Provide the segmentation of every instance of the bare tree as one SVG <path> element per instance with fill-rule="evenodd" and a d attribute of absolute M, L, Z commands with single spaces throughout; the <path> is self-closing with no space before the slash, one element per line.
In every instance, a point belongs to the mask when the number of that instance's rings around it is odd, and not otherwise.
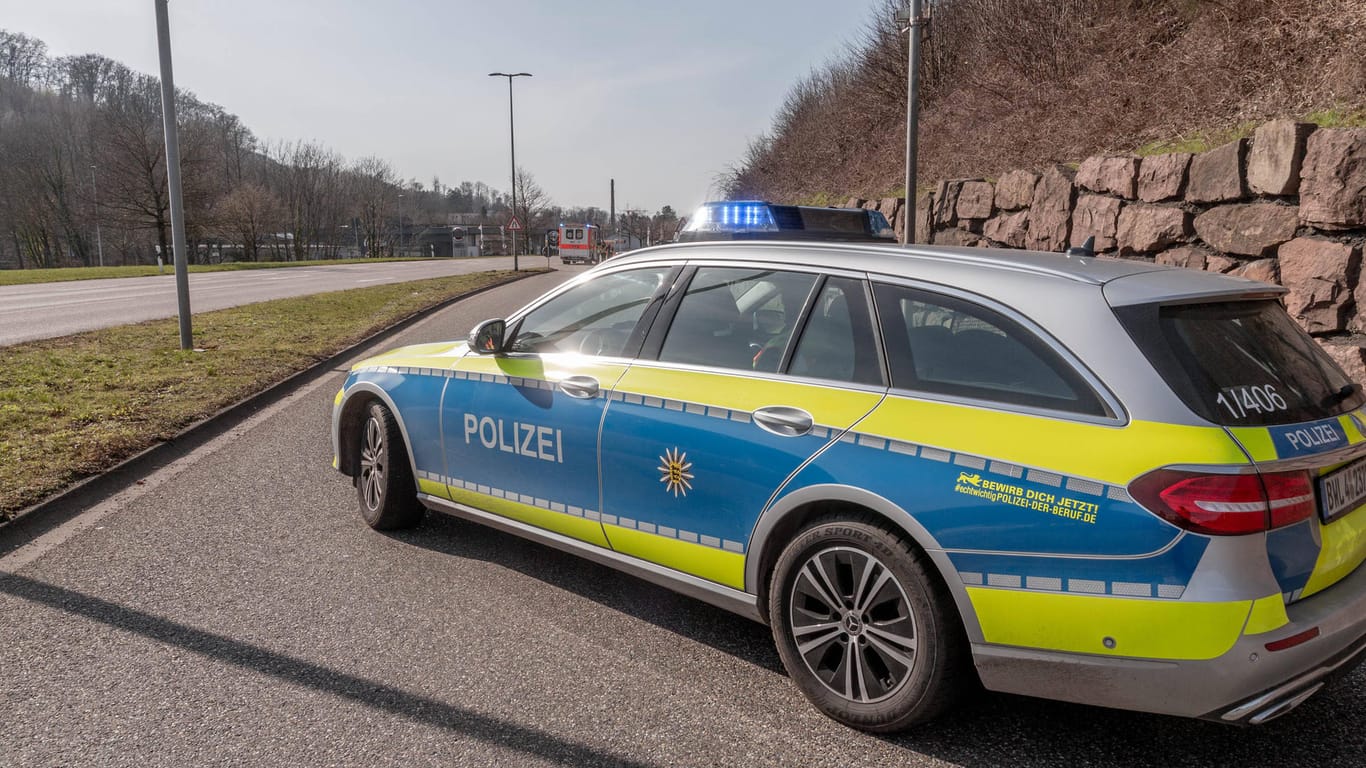
<path fill-rule="evenodd" d="M 381 255 L 384 214 L 386 204 L 395 198 L 394 186 L 395 176 L 389 164 L 378 157 L 370 156 L 357 161 L 352 167 L 353 189 L 352 202 L 358 235 L 364 242 L 356 245 L 362 247 L 366 256 L 374 258 Z"/>
<path fill-rule="evenodd" d="M 0 267 L 54 266 L 92 263 L 95 226 L 98 221 L 108 263 L 146 261 L 154 249 L 169 258 L 170 222 L 159 82 L 95 53 L 48 59 L 43 41 L 0 29 Z M 404 211 L 417 223 L 443 223 L 452 212 L 502 215 L 509 210 L 509 197 L 478 181 L 447 185 L 434 176 L 429 185 L 402 182 L 384 161 L 370 157 L 352 164 L 316 141 L 261 143 L 236 115 L 181 90 L 177 95 L 187 238 L 192 261 L 241 249 L 241 258 L 313 259 L 336 256 L 346 246 L 377 257 L 399 211 L 395 203 L 402 192 Z M 523 170 L 517 212 L 529 226 L 549 216 L 547 196 Z"/>
<path fill-rule="evenodd" d="M 0 88 L 4 88 L 6 80 L 13 86 L 34 87 L 43 74 L 48 62 L 46 55 L 46 44 L 42 41 L 24 34 L 0 30 Z"/>
<path fill-rule="evenodd" d="M 244 182 L 231 190 L 219 200 L 214 210 L 215 234 L 241 246 L 245 261 L 258 261 L 262 243 L 278 230 L 281 206 L 279 199 L 264 185 L 252 182 Z"/>
<path fill-rule="evenodd" d="M 514 212 L 519 218 L 525 228 L 529 230 L 536 224 L 544 224 L 540 219 L 541 215 L 551 202 L 550 198 L 535 181 L 533 176 L 522 167 L 518 167 L 515 177 L 517 208 Z"/>

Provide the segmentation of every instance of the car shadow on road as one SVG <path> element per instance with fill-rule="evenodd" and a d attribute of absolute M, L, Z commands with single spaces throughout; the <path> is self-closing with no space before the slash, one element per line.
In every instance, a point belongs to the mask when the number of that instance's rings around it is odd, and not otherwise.
<path fill-rule="evenodd" d="M 1261 766 L 1311 764 L 1317 766 L 1361 766 L 1366 752 L 1366 732 L 1357 726 L 1360 712 L 1366 711 L 1366 671 L 1364 667 L 1286 716 L 1260 727 L 1242 728 L 1203 721 L 1099 708 L 975 690 L 961 705 L 934 722 L 882 740 L 907 750 L 965 766 L 1162 766 Z M 767 628 L 747 619 L 567 553 L 452 516 L 430 513 L 418 529 L 389 534 L 393 539 L 444 554 L 494 563 L 721 651 L 766 670 L 785 675 Z M 794 701 L 801 696 L 793 687 Z"/>
<path fill-rule="evenodd" d="M 653 764 L 628 759 L 507 720 L 497 718 L 297 658 L 88 595 L 15 574 L 0 572 L 0 593 L 92 620 L 147 638 L 299 686 L 348 699 L 358 704 L 548 761 L 570 766 L 593 765 L 647 768 Z"/>
<path fill-rule="evenodd" d="M 510 568 L 526 576 L 560 588 L 683 637 L 697 641 L 768 671 L 785 674 L 767 627 L 619 571 L 519 537 L 444 514 L 429 512 L 419 528 L 389 534 L 393 539 L 447 555 L 477 559 Z"/>

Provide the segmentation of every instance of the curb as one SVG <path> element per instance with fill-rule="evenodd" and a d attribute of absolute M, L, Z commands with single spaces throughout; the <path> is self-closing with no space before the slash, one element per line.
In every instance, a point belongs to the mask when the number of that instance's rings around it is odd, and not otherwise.
<path fill-rule="evenodd" d="M 9 521 L 0 521 L 0 556 L 6 555 L 76 516 L 95 498 L 108 496 L 124 489 L 141 477 L 221 435 L 244 421 L 267 404 L 293 391 L 335 367 L 338 363 L 452 305 L 485 292 L 545 273 L 537 271 L 514 276 L 450 298 L 430 307 L 417 311 L 272 385 L 186 427 L 169 439 L 157 443 L 99 473 L 86 478 L 47 498 L 20 510 Z"/>

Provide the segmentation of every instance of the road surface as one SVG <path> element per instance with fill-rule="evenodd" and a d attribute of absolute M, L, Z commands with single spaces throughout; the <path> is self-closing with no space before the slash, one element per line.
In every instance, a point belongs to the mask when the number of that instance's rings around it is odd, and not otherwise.
<path fill-rule="evenodd" d="M 339 368 L 25 547 L 7 548 L 1 532 L 0 590 L 0 765 L 7 766 L 768 766 L 1151 766 L 1276 765 L 1359 766 L 1366 751 L 1366 669 L 1267 727 L 1249 729 L 986 694 L 933 725 L 890 739 L 846 729 L 814 712 L 785 676 L 765 627 L 543 546 L 435 514 L 416 530 L 385 536 L 362 524 L 351 484 L 330 468 L 329 411 L 345 365 Z M 460 303 L 401 334 L 404 342 L 459 338 L 479 319 L 504 314 L 573 272 L 567 270 L 499 288 Z"/>
<path fill-rule="evenodd" d="M 0 346 L 36 339 L 56 337 L 100 328 L 178 316 L 174 274 L 168 271 L 164 276 L 87 280 L 0 287 Z M 445 259 L 198 273 L 189 274 L 190 302 L 192 314 L 274 299 L 512 267 L 512 257 L 468 259 Z M 542 257 L 520 257 L 521 268 L 545 266 Z"/>

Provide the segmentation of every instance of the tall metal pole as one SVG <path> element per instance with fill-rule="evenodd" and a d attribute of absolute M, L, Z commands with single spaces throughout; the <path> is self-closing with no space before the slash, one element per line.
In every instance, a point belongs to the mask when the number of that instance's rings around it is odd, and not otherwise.
<path fill-rule="evenodd" d="M 92 184 L 92 192 L 94 200 L 94 215 L 96 228 L 97 242 L 97 249 L 100 267 L 104 267 L 102 247 L 102 239 L 99 215 L 99 210 L 98 193 L 96 181 L 96 167 L 93 163 L 91 166 Z"/>
<path fill-rule="evenodd" d="M 909 40 L 908 51 L 906 157 L 905 186 L 905 208 L 906 224 L 903 230 L 903 246 L 915 242 L 915 228 L 918 145 L 918 106 L 919 73 L 921 53 L 921 28 L 929 22 L 923 17 L 922 0 L 910 0 L 910 8 L 898 15 L 899 20 L 906 21 Z"/>
<path fill-rule="evenodd" d="M 511 174 L 512 190 L 512 212 L 514 219 L 517 214 L 517 168 L 515 160 L 515 130 L 513 106 L 513 91 L 512 82 L 513 78 L 522 76 L 531 77 L 530 73 L 522 72 L 510 74 L 498 72 L 489 73 L 489 77 L 500 76 L 508 78 L 509 100 L 509 111 L 510 143 L 512 170 Z M 517 229 L 512 229 L 512 246 L 514 261 L 514 271 L 518 271 L 518 258 L 516 241 Z M 523 227 L 527 226 L 527 222 L 519 222 Z"/>
<path fill-rule="evenodd" d="M 511 158 L 511 185 L 512 211 L 515 222 L 517 214 L 517 187 L 515 153 L 515 131 L 513 101 L 513 87 L 512 82 L 513 78 L 508 76 L 509 102 L 510 150 Z M 517 230 L 513 228 L 512 233 L 512 248 L 514 260 L 514 271 L 518 270 Z"/>
<path fill-rule="evenodd" d="M 181 177 L 171 52 L 167 0 L 154 0 L 156 15 L 159 49 L 163 116 L 173 240 L 173 248 L 179 320 L 180 347 L 183 351 L 193 349 L 189 298 L 186 245 L 184 227 Z"/>

